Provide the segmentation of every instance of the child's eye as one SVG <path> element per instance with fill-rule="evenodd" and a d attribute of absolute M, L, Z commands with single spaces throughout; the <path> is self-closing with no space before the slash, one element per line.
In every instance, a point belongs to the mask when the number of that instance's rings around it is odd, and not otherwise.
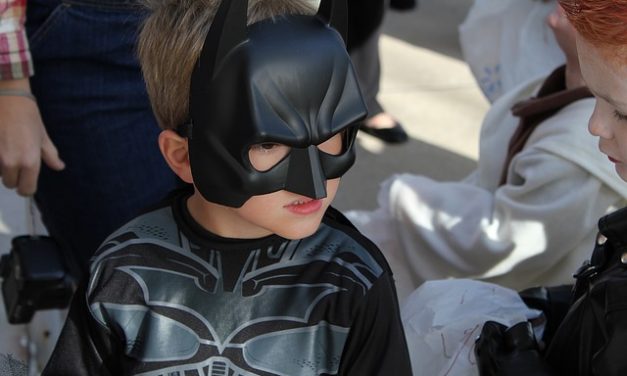
<path fill-rule="evenodd" d="M 274 143 L 263 143 L 259 144 L 253 145 L 252 149 L 256 149 L 258 151 L 269 151 L 273 149 L 275 149 L 281 146 L 280 144 Z"/>
<path fill-rule="evenodd" d="M 343 141 L 345 132 L 343 131 L 336 134 L 324 142 L 318 145 L 319 150 L 332 155 L 337 155 L 341 154 L 343 147 Z"/>
<path fill-rule="evenodd" d="M 621 113 L 615 110 L 614 111 L 614 115 L 618 120 L 623 121 L 627 121 L 627 115 Z"/>
<path fill-rule="evenodd" d="M 257 171 L 267 171 L 278 163 L 290 153 L 291 147 L 277 143 L 266 142 L 252 145 L 249 150 L 248 157 L 251 164 Z"/>

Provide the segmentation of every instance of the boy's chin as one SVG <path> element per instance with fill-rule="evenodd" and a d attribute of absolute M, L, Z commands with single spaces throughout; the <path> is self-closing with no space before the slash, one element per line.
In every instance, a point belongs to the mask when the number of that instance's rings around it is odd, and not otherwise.
<path fill-rule="evenodd" d="M 306 238 L 314 234 L 318 230 L 320 226 L 320 222 L 318 220 L 317 224 L 310 224 L 298 226 L 299 225 L 293 225 L 288 228 L 281 229 L 275 232 L 275 234 L 283 238 L 290 240 L 298 240 Z"/>
<path fill-rule="evenodd" d="M 627 182 L 627 167 L 618 164 L 615 166 L 615 170 L 619 176 L 623 181 Z"/>

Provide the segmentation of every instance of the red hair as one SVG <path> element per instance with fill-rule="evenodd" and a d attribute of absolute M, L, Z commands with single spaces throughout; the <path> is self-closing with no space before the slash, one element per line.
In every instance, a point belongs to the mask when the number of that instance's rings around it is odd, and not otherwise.
<path fill-rule="evenodd" d="M 627 0 L 558 0 L 567 14 L 569 19 L 582 37 L 598 47 L 627 47 Z"/>

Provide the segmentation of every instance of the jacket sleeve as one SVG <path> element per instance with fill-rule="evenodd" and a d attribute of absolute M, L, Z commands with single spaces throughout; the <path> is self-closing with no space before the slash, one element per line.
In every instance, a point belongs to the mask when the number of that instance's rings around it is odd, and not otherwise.
<path fill-rule="evenodd" d="M 619 280 L 611 289 L 608 289 L 604 300 L 607 305 L 605 308 L 605 331 L 606 335 L 605 344 L 599 352 L 593 355 L 593 375 L 614 376 L 627 375 L 627 358 L 623 355 L 627 344 L 627 304 L 627 282 L 623 280 Z"/>
<path fill-rule="evenodd" d="M 517 289 L 525 287 L 550 271 L 554 279 L 571 279 L 572 273 L 580 264 L 573 251 L 584 244 L 589 236 L 593 236 L 597 219 L 618 200 L 619 195 L 601 181 L 576 164 L 547 152 L 530 152 L 517 158 L 515 167 L 519 182 L 502 186 L 493 191 L 468 182 L 438 182 L 425 177 L 406 174 L 392 177 L 384 183 L 379 194 L 379 210 L 364 215 L 369 219 L 360 219 L 364 214 L 348 215 L 362 233 L 373 240 L 384 252 L 395 274 L 411 281 L 406 295 L 426 280 L 454 277 L 469 277 L 483 279 Z M 403 293 L 403 282 L 398 281 L 397 288 Z M 588 254 L 589 245 L 585 243 L 585 253 Z M 556 267 L 561 273 L 557 278 Z"/>
<path fill-rule="evenodd" d="M 74 295 L 68 316 L 56 345 L 50 358 L 41 376 L 72 376 L 76 375 L 107 376 L 121 375 L 123 371 L 119 369 L 123 355 L 112 334 L 95 320 L 90 312 L 86 298 L 85 286 L 81 285 Z"/>
<path fill-rule="evenodd" d="M 398 302 L 391 275 L 383 274 L 374 284 L 359 307 L 343 352 L 338 375 L 390 375 L 403 376 L 412 374 L 405 336 L 400 317 Z"/>

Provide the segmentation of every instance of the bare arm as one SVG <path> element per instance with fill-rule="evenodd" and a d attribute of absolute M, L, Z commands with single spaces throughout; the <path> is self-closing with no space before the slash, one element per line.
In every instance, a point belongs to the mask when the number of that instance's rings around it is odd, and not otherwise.
<path fill-rule="evenodd" d="M 48 136 L 43 124 L 36 102 L 31 98 L 15 95 L 0 95 L 0 137 L 0 173 L 4 185 L 9 188 L 15 188 L 20 195 L 32 195 L 36 190 L 39 171 L 42 159 L 51 169 L 60 170 L 64 168 L 64 163 L 59 157 L 56 148 Z M 31 92 L 27 78 L 21 79 L 0 81 L 0 94 L 4 90 L 17 90 L 25 92 Z"/>
<path fill-rule="evenodd" d="M 31 92 L 28 78 L 33 72 L 24 26 L 26 4 L 26 0 L 8 0 L 0 11 L 0 63 L 0 174 L 3 184 L 9 188 L 15 188 L 20 195 L 31 195 L 36 191 L 38 176 L 42 159 L 51 169 L 58 170 L 64 169 L 64 164 L 59 158 L 56 148 L 49 138 L 44 127 L 36 101 L 27 95 Z"/>

